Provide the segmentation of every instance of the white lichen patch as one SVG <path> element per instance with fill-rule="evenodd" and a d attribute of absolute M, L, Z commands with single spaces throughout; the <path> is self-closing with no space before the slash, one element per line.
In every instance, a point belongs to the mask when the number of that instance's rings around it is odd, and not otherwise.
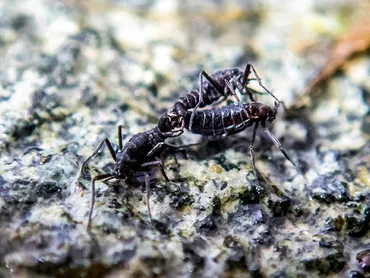
<path fill-rule="evenodd" d="M 59 205 L 55 204 L 46 208 L 41 206 L 33 210 L 31 216 L 29 217 L 29 221 L 33 223 L 42 223 L 47 226 L 58 225 L 62 222 L 64 222 L 62 216 L 63 212 L 64 212 L 63 208 Z"/>
<path fill-rule="evenodd" d="M 356 253 L 367 244 L 369 175 L 367 134 L 365 130 L 368 111 L 368 58 L 363 53 L 328 78 L 328 86 L 305 112 L 280 110 L 270 129 L 281 142 L 299 171 L 291 164 L 260 129 L 257 134 L 255 152 L 258 177 L 252 170 L 249 148 L 252 129 L 213 142 L 187 132 L 169 142 L 176 144 L 205 143 L 174 152 L 165 150 L 162 159 L 171 182 L 165 181 L 158 169 L 151 170 L 150 201 L 152 224 L 148 214 L 144 174 L 133 171 L 133 176 L 125 180 L 97 181 L 91 234 L 86 230 L 91 201 L 91 177 L 110 172 L 114 162 L 106 147 L 90 161 L 82 176 L 81 165 L 104 137 L 117 146 L 117 124 L 123 124 L 124 145 L 136 134 L 155 127 L 158 119 L 177 99 L 198 86 L 200 70 L 213 74 L 217 69 L 242 68 L 249 62 L 253 63 L 264 85 L 290 108 L 315 76 L 325 64 L 338 37 L 359 13 L 365 13 L 364 1 L 304 1 L 299 5 L 278 1 L 152 1 L 53 1 L 26 0 L 0 2 L 0 256 L 9 269 L 0 268 L 0 274 L 39 277 L 43 275 L 129 277 L 201 277 L 298 276 L 317 277 L 344 276 L 356 268 Z M 257 94 L 257 100 L 273 107 L 272 96 Z M 254 79 L 247 85 L 264 92 Z M 147 156 L 134 153 L 133 157 L 146 161 Z"/>

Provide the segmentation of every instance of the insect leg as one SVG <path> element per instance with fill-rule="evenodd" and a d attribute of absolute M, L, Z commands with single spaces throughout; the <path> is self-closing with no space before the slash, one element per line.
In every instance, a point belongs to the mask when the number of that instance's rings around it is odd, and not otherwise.
<path fill-rule="evenodd" d="M 148 175 L 146 172 L 145 177 L 146 192 L 147 202 L 148 214 L 151 222 L 152 224 L 152 220 L 150 206 L 150 186 L 149 173 Z M 157 167 L 155 166 L 160 167 L 161 171 L 162 174 L 167 182 L 171 182 L 170 181 L 164 170 L 162 162 L 158 160 L 159 161 L 155 161 L 147 162 L 142 164 L 141 167 L 146 167 L 150 166 Z"/>
<path fill-rule="evenodd" d="M 156 166 L 163 167 L 162 162 L 160 161 L 156 161 L 158 160 L 154 161 L 146 162 L 140 165 L 140 167 L 147 167 L 154 166 L 154 167 Z"/>
<path fill-rule="evenodd" d="M 87 231 L 90 232 L 91 230 L 92 215 L 95 202 L 95 182 L 99 180 L 102 180 L 108 178 L 110 178 L 106 180 L 108 180 L 113 178 L 115 178 L 110 175 L 112 174 L 103 174 L 94 177 L 91 184 L 91 202 L 89 214 L 88 219 Z"/>
<path fill-rule="evenodd" d="M 184 131 L 183 130 L 183 126 L 182 129 L 176 129 L 178 128 L 171 130 L 173 131 L 166 132 L 162 132 L 162 135 L 167 138 L 168 138 L 172 137 L 171 138 L 180 136 Z"/>
<path fill-rule="evenodd" d="M 167 138 L 172 137 L 176 137 L 180 136 L 183 132 L 183 128 L 175 131 L 166 132 L 163 132 L 162 135 L 163 136 Z M 148 152 L 147 156 L 149 157 L 151 156 L 164 145 L 167 143 L 163 142 L 159 142 Z"/>
<path fill-rule="evenodd" d="M 199 100 L 195 107 L 194 106 L 193 112 L 190 118 L 189 125 L 189 131 L 192 131 L 192 126 L 195 113 L 194 113 L 199 107 L 203 101 L 204 92 L 203 89 L 203 75 L 206 79 L 211 85 L 219 94 L 219 96 L 222 96 L 223 95 L 222 91 L 218 85 L 205 71 L 201 71 L 199 75 Z"/>
<path fill-rule="evenodd" d="M 245 68 L 243 77 L 242 84 L 243 88 L 247 83 L 248 79 L 248 77 L 250 73 L 251 64 L 249 62 L 246 66 L 246 68 Z"/>
<path fill-rule="evenodd" d="M 242 88 L 246 87 L 247 83 L 250 79 L 248 78 L 250 73 L 251 65 L 252 64 L 248 63 L 244 71 L 243 78 L 242 82 L 241 87 Z M 251 91 L 247 88 L 246 89 L 246 91 L 251 101 L 254 102 L 256 101 Z"/>
<path fill-rule="evenodd" d="M 257 73 L 253 65 L 248 63 L 247 68 L 249 64 L 254 74 L 255 75 L 259 85 L 260 86 L 271 96 L 279 103 L 280 103 L 280 100 L 279 100 L 265 87 L 262 83 L 261 79 Z"/>
<path fill-rule="evenodd" d="M 223 91 L 221 87 L 220 89 L 219 83 L 218 85 L 217 82 L 204 71 L 202 71 L 201 74 L 210 84 L 218 93 L 220 97 L 221 96 L 223 95 Z M 201 79 L 201 76 L 200 77 Z"/>
<path fill-rule="evenodd" d="M 238 96 L 233 88 L 231 84 L 228 80 L 225 79 L 225 83 L 228 87 L 230 91 L 233 95 L 237 101 L 238 102 L 240 102 L 240 100 Z"/>
<path fill-rule="evenodd" d="M 147 162 L 140 165 L 140 167 L 148 167 L 152 166 L 153 167 L 159 167 L 163 176 L 167 182 L 170 182 L 170 180 L 164 170 L 164 168 L 163 164 L 160 160 L 156 160 L 156 161 Z"/>
<path fill-rule="evenodd" d="M 159 149 L 164 145 L 166 144 L 163 142 L 161 142 L 157 144 L 148 152 L 147 156 L 150 157 Z"/>
<path fill-rule="evenodd" d="M 122 125 L 118 125 L 118 138 L 119 148 L 121 151 L 123 147 L 123 143 L 122 140 L 123 142 L 122 133 Z"/>
<path fill-rule="evenodd" d="M 145 176 L 146 195 L 147 203 L 147 207 L 148 215 L 151 223 L 152 225 L 152 219 L 150 205 L 150 177 L 148 173 L 146 173 Z"/>
<path fill-rule="evenodd" d="M 212 87 L 216 90 L 219 95 L 219 96 L 223 96 L 222 102 L 223 101 L 228 97 L 223 92 L 223 90 L 217 82 L 204 71 L 202 71 L 202 74 L 205 79 L 210 83 Z M 237 100 L 238 102 L 239 100 L 239 99 L 235 92 L 232 89 L 231 92 L 235 97 Z M 194 110 L 195 112 L 195 109 Z"/>
<path fill-rule="evenodd" d="M 189 131 L 192 131 L 192 126 L 194 118 L 195 113 L 194 112 L 198 109 L 200 105 L 203 101 L 203 93 L 204 95 L 203 88 L 203 72 L 205 71 L 202 71 L 199 76 L 199 98 L 198 102 L 194 108 L 190 118 L 189 125 Z"/>
<path fill-rule="evenodd" d="M 279 141 L 275 136 L 275 135 L 271 133 L 267 127 L 264 127 L 264 130 L 267 135 L 275 145 L 283 154 L 288 161 L 299 171 L 297 167 L 293 161 L 290 158 L 284 149 Z"/>
<path fill-rule="evenodd" d="M 91 155 L 86 159 L 82 165 L 81 170 L 81 174 L 88 161 L 98 153 L 102 147 L 104 143 L 105 143 L 108 148 L 111 155 L 115 162 L 116 160 L 116 155 L 110 142 L 108 138 L 104 138 L 106 139 L 101 140 L 97 147 Z"/>
<path fill-rule="evenodd" d="M 256 135 L 256 131 L 258 127 L 259 123 L 260 122 L 256 122 L 254 126 L 253 131 L 252 137 L 249 148 L 251 157 L 252 159 L 252 165 L 254 173 L 258 181 L 257 169 L 256 171 L 255 163 L 254 148 L 254 143 Z"/>
<path fill-rule="evenodd" d="M 225 94 L 221 99 L 211 105 L 216 106 L 217 106 L 221 103 L 225 101 L 227 98 L 227 97 Z"/>
<path fill-rule="evenodd" d="M 169 146 L 171 145 L 164 142 L 159 142 L 148 152 L 147 156 L 150 157 L 158 150 L 164 145 L 169 145 Z M 175 132 L 165 132 L 161 134 L 165 137 L 175 137 L 180 136 L 183 132 L 183 130 L 179 130 Z"/>
<path fill-rule="evenodd" d="M 195 143 L 183 145 L 177 145 L 166 143 L 165 144 L 169 149 L 170 147 L 172 151 L 169 153 L 173 156 L 174 162 L 175 160 L 176 165 L 179 165 L 176 155 L 177 152 L 179 152 L 183 151 L 188 148 L 190 148 L 196 146 L 201 146 L 199 147 L 206 146 L 208 143 L 208 139 L 204 139 L 206 140 L 201 140 L 203 141 L 199 143 Z"/>
<path fill-rule="evenodd" d="M 206 146 L 208 144 L 208 140 L 206 137 L 206 139 L 199 143 L 195 143 L 183 145 L 174 145 L 169 143 L 165 143 L 165 145 L 171 148 L 178 150 L 180 150 L 180 151 L 186 148 L 189 148 L 195 146 Z"/>

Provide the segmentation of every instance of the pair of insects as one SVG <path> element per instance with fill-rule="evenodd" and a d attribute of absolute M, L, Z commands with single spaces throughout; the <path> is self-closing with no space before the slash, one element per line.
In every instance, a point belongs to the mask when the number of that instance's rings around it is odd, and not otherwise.
<path fill-rule="evenodd" d="M 113 172 L 95 176 L 91 182 L 92 198 L 87 228 L 89 232 L 91 228 L 93 210 L 95 199 L 95 182 L 99 180 L 123 179 L 139 171 L 155 167 L 159 167 L 165 179 L 169 180 L 164 170 L 162 162 L 158 159 L 165 144 L 166 139 L 180 136 L 185 129 L 197 134 L 208 136 L 228 136 L 242 131 L 249 127 L 253 126 L 253 130 L 250 148 L 253 169 L 256 174 L 255 161 L 253 147 L 258 126 L 261 125 L 267 135 L 289 161 L 295 166 L 278 140 L 267 128 L 266 123 L 274 121 L 280 102 L 263 84 L 252 64 L 247 64 L 244 71 L 238 68 L 223 70 L 210 75 L 203 71 L 199 75 L 199 87 L 193 89 L 183 97 L 179 98 L 166 114 L 161 116 L 157 126 L 145 132 L 136 134 L 123 146 L 122 129 L 118 125 L 118 136 L 119 150 L 116 152 L 108 138 L 103 139 L 92 154 L 83 164 L 81 171 L 85 168 L 87 163 L 105 144 L 115 162 Z M 262 103 L 256 102 L 251 90 L 247 86 L 250 80 L 249 76 L 252 71 L 261 87 L 275 99 L 275 106 L 272 108 Z M 238 102 L 237 104 L 214 108 L 207 110 L 199 110 L 197 109 L 226 99 L 230 95 L 234 96 Z M 145 178 L 148 213 L 151 220 L 149 201 L 150 187 L 149 174 L 145 174 Z M 236 90 L 249 96 L 250 100 L 248 104 L 240 103 Z"/>

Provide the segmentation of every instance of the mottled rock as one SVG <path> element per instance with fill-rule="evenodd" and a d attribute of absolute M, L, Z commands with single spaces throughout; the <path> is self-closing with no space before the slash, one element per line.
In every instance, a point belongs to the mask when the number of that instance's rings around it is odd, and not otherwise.
<path fill-rule="evenodd" d="M 327 275 L 330 273 L 337 273 L 343 269 L 345 265 L 345 262 L 344 257 L 342 253 L 336 252 L 338 253 L 332 253 L 327 255 L 327 256 L 304 260 L 304 264 L 306 269 L 316 271 L 323 275 Z"/>
<path fill-rule="evenodd" d="M 305 90 L 331 56 L 332 48 L 346 33 L 350 25 L 369 13 L 367 1 L 305 1 L 298 5 L 274 1 L 167 1 L 163 0 L 137 1 L 6 1 L 0 5 L 0 277 L 7 277 L 314 277 L 338 276 L 366 277 L 368 273 L 368 242 L 370 213 L 369 122 L 370 88 L 369 77 L 370 59 L 367 51 L 355 53 L 309 98 Z M 150 203 L 153 222 L 149 220 L 143 173 L 136 173 L 122 180 L 97 181 L 91 234 L 86 232 L 86 225 L 91 203 L 91 180 L 94 176 L 112 171 L 114 161 L 105 147 L 90 160 L 82 175 L 79 168 L 101 140 L 108 137 L 114 150 L 118 150 L 116 125 L 122 124 L 123 144 L 135 134 L 155 127 L 159 117 L 180 97 L 198 85 L 201 69 L 210 74 L 221 68 L 244 67 L 248 62 L 253 63 L 264 85 L 286 104 L 287 110 L 279 108 L 277 117 L 268 127 L 279 140 L 299 171 L 293 167 L 259 127 L 254 146 L 258 178 L 252 169 L 249 147 L 252 134 L 251 129 L 223 138 L 203 138 L 187 132 L 169 142 L 175 145 L 201 144 L 195 146 L 166 148 L 161 158 L 171 182 L 166 182 L 155 168 L 151 172 Z M 274 101 L 251 76 L 248 84 L 258 101 L 272 106 Z M 236 100 L 231 97 L 218 105 L 228 105 Z M 242 102 L 249 102 L 248 96 L 240 95 Z"/>

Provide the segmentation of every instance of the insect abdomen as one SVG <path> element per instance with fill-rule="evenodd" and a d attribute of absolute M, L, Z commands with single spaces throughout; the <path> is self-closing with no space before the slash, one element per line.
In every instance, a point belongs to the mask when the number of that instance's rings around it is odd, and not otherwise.
<path fill-rule="evenodd" d="M 207 110 L 200 111 L 196 111 L 194 117 L 192 128 L 191 132 L 207 136 L 220 136 L 233 134 L 242 130 L 248 127 L 252 124 L 252 120 L 249 118 L 245 108 L 241 105 L 233 105 L 229 106 Z M 185 121 L 185 127 L 189 130 L 189 123 L 192 112 L 188 112 Z"/>

